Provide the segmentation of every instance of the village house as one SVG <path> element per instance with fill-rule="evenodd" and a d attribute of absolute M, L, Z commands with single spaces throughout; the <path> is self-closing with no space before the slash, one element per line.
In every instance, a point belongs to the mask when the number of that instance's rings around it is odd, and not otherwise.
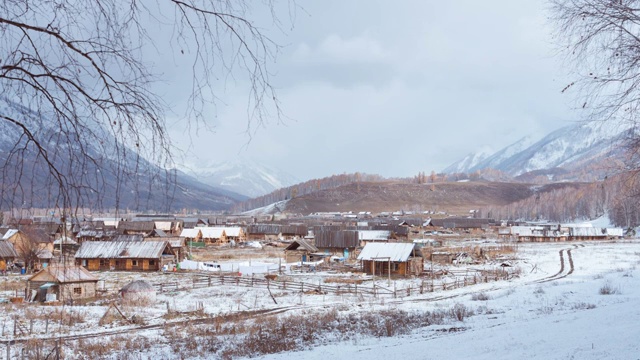
<path fill-rule="evenodd" d="M 494 220 L 485 218 L 476 218 L 454 217 L 448 217 L 446 218 L 433 218 L 428 221 L 427 225 L 435 228 L 446 229 L 456 229 L 471 232 L 481 232 L 484 230 L 488 230 L 493 223 L 494 225 Z"/>
<path fill-rule="evenodd" d="M 330 255 L 334 255 L 344 259 L 355 258 L 355 251 L 360 245 L 358 235 L 358 231 L 354 230 L 340 230 L 336 231 L 330 230 L 314 230 L 314 244 L 319 250 L 319 251 Z"/>
<path fill-rule="evenodd" d="M 49 263 L 50 259 L 53 258 L 53 254 L 54 247 L 53 238 L 48 235 L 38 227 L 24 227 L 24 230 L 12 229 L 6 230 L 0 241 L 7 241 L 12 244 L 18 256 L 18 259 L 24 262 L 24 266 L 29 269 L 39 269 Z"/>
<path fill-rule="evenodd" d="M 575 226 L 555 224 L 550 224 L 546 225 L 514 226 L 500 228 L 498 231 L 499 238 L 517 242 L 550 242 L 581 241 L 614 239 L 623 238 L 623 229 L 619 228 L 603 228 L 584 226 Z"/>
<path fill-rule="evenodd" d="M 183 229 L 180 234 L 180 238 L 184 239 L 185 243 L 192 242 L 202 242 L 202 232 L 199 230 L 202 228 L 192 228 L 190 229 Z"/>
<path fill-rule="evenodd" d="M 414 255 L 415 244 L 411 243 L 384 243 L 377 242 L 373 243 L 368 243 L 362 250 L 356 259 L 362 262 L 362 271 L 370 275 L 386 277 L 391 275 L 402 276 L 420 275 L 424 269 L 424 263 L 422 258 Z"/>
<path fill-rule="evenodd" d="M 202 241 L 206 244 L 214 244 L 219 245 L 228 243 L 226 232 L 226 228 L 214 227 L 200 227 L 199 229 L 201 233 L 202 237 Z"/>
<path fill-rule="evenodd" d="M 88 229 L 84 229 L 79 231 L 76 235 L 76 241 L 80 244 L 86 241 L 103 241 L 111 239 L 116 233 L 115 229 L 110 231 L 101 229 L 99 230 Z"/>
<path fill-rule="evenodd" d="M 208 226 L 208 221 L 204 219 L 187 217 L 182 218 L 177 218 L 174 231 L 178 233 L 185 229 L 192 229 L 197 227 L 201 227 Z"/>
<path fill-rule="evenodd" d="M 98 279 L 82 267 L 76 266 L 51 266 L 41 270 L 27 279 L 26 294 L 27 301 L 54 301 L 59 300 L 65 303 L 76 300 L 95 297 Z"/>
<path fill-rule="evenodd" d="M 150 236 L 155 228 L 155 223 L 152 221 L 120 221 L 117 228 L 118 232 L 124 235 L 141 235 L 144 237 Z"/>
<path fill-rule="evenodd" d="M 132 271 L 157 271 L 161 269 L 164 264 L 176 263 L 176 255 L 172 250 L 169 242 L 165 241 L 113 241 L 111 242 L 86 242 L 81 245 L 75 256 L 76 264 L 86 267 L 89 271 L 121 270 Z"/>
<path fill-rule="evenodd" d="M 172 251 L 176 256 L 178 262 L 182 261 L 187 257 L 187 253 L 188 249 L 185 249 L 186 245 L 184 238 L 176 237 L 165 237 L 161 238 L 148 238 L 144 241 L 167 241 L 169 244 Z"/>
<path fill-rule="evenodd" d="M 282 225 L 278 224 L 253 224 L 248 226 L 247 227 L 247 240 L 252 241 L 276 241 L 280 239 L 281 235 Z"/>
<path fill-rule="evenodd" d="M 226 237 L 226 242 L 233 241 L 237 243 L 246 241 L 246 235 L 242 228 L 240 227 L 224 227 L 224 233 Z"/>

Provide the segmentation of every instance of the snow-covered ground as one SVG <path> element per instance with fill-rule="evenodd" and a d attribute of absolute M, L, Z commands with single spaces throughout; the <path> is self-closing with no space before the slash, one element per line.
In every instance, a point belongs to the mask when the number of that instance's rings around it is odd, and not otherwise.
<path fill-rule="evenodd" d="M 383 287 L 405 289 L 410 283 L 414 290 L 411 295 L 383 296 L 378 297 L 348 294 L 317 293 L 305 294 L 289 289 L 270 288 L 273 298 L 265 287 L 248 287 L 229 284 L 193 289 L 188 286 L 196 274 L 100 273 L 108 288 L 117 288 L 134 279 L 144 278 L 152 282 L 177 283 L 181 289 L 158 294 L 156 303 L 143 306 L 122 306 L 126 316 L 136 315 L 146 327 L 119 322 L 102 325 L 97 323 L 107 309 L 108 301 L 87 306 L 67 306 L 65 311 L 78 315 L 82 320 L 73 326 L 56 323 L 46 334 L 43 328 L 47 312 L 56 312 L 61 307 L 47 306 L 2 305 L 0 323 L 5 324 L 0 340 L 12 339 L 12 320 L 16 314 L 25 314 L 35 318 L 33 337 L 50 337 L 52 328 L 66 336 L 91 335 L 82 345 L 88 347 L 93 340 L 101 344 L 130 341 L 144 345 L 131 357 L 122 357 L 122 352 L 99 358 L 189 358 L 204 359 L 221 357 L 219 353 L 209 352 L 206 347 L 185 353 L 178 352 L 171 333 L 183 331 L 183 338 L 193 343 L 205 343 L 203 335 L 191 335 L 197 331 L 190 322 L 194 319 L 211 319 L 232 314 L 245 315 L 248 321 L 299 315 L 311 317 L 334 311 L 346 316 L 374 311 L 401 310 L 413 315 L 427 312 L 448 311 L 455 306 L 463 306 L 476 314 L 461 321 L 450 318 L 439 324 L 414 329 L 409 334 L 391 337 L 349 336 L 347 341 L 341 333 L 326 334 L 320 343 L 301 347 L 307 350 L 264 355 L 261 359 L 377 359 L 390 358 L 423 359 L 451 358 L 460 359 L 532 358 L 545 359 L 639 359 L 640 347 L 637 337 L 640 332 L 640 274 L 640 240 L 613 242 L 553 243 L 519 244 L 517 253 L 511 263 L 520 269 L 520 276 L 507 281 L 492 281 L 445 291 L 419 293 L 416 289 L 421 279 L 395 280 L 377 278 L 376 283 Z M 332 272 L 294 273 L 279 277 L 293 281 L 331 285 L 339 277 L 354 280 L 354 276 Z M 361 287 L 371 286 L 371 280 L 365 280 Z M 212 327 L 208 321 L 199 327 Z M 292 340 L 304 334 L 291 334 Z M 483 267 L 500 266 L 496 262 Z M 600 294 L 604 289 L 613 294 Z M 70 341 L 68 347 L 79 343 Z"/>
<path fill-rule="evenodd" d="M 303 352 L 268 355 L 261 359 L 376 359 L 392 358 L 411 359 L 607 359 L 640 359 L 640 306 L 640 271 L 636 268 L 640 262 L 640 245 L 636 242 L 613 243 L 553 244 L 529 244 L 520 246 L 523 269 L 523 277 L 505 284 L 484 284 L 475 286 L 473 291 L 483 291 L 490 299 L 483 301 L 473 301 L 468 287 L 451 292 L 459 296 L 434 302 L 399 304 L 402 308 L 428 310 L 452 306 L 455 302 L 479 309 L 480 315 L 470 316 L 462 322 L 424 328 L 414 331 L 411 335 L 391 338 L 370 339 L 322 346 Z M 541 282 L 559 271 L 559 253 L 560 249 L 571 249 L 574 271 L 563 278 L 570 270 L 565 252 L 565 271 L 554 280 Z M 603 296 L 600 290 L 607 286 L 615 293 Z"/>

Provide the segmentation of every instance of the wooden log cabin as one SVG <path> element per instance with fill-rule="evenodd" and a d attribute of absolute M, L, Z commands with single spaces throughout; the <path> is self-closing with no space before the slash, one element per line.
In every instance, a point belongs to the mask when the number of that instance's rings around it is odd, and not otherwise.
<path fill-rule="evenodd" d="M 367 243 L 357 258 L 362 264 L 362 271 L 370 275 L 381 276 L 385 277 L 389 275 L 402 276 L 420 275 L 424 269 L 424 263 L 422 257 L 414 256 L 415 243 Z"/>
<path fill-rule="evenodd" d="M 176 256 L 168 241 L 146 241 L 138 242 L 121 241 L 117 242 L 83 242 L 75 256 L 76 264 L 81 265 L 92 271 L 105 271 L 109 270 L 124 271 L 159 271 L 163 265 L 177 262 Z"/>
<path fill-rule="evenodd" d="M 66 266 L 56 267 L 52 266 L 41 270 L 27 279 L 26 296 L 28 301 L 53 301 L 58 300 L 66 302 L 79 299 L 95 297 L 98 279 L 82 267 L 74 266 Z"/>

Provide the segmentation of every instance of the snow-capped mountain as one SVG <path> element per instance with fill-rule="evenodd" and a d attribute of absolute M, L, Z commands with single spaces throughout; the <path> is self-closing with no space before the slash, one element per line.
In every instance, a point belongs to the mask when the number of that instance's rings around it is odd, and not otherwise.
<path fill-rule="evenodd" d="M 107 208 L 139 210 L 173 211 L 183 209 L 226 210 L 239 201 L 245 200 L 244 196 L 204 184 L 181 172 L 160 167 L 144 158 L 141 154 L 122 145 L 107 131 L 102 130 L 98 125 L 92 129 L 79 127 L 60 130 L 60 125 L 50 114 L 37 112 L 0 96 L 0 115 L 14 120 L 0 120 L 0 207 L 26 206 L 31 207 L 76 206 L 97 210 Z M 17 123 L 22 124 L 29 129 L 29 136 L 25 135 Z M 41 150 L 36 147 L 30 136 L 41 144 Z M 119 155 L 114 154 L 115 144 L 119 144 Z M 50 164 L 55 166 L 56 172 L 52 172 Z"/>
<path fill-rule="evenodd" d="M 459 172 L 465 172 L 469 173 L 485 169 L 495 169 L 516 176 L 533 171 L 556 168 L 562 168 L 572 170 L 578 170 L 605 158 L 619 154 L 621 141 L 626 138 L 630 130 L 630 126 L 610 123 L 589 122 L 571 125 L 552 132 L 537 142 L 533 142 L 528 136 L 490 156 L 483 156 L 483 160 L 477 162 L 469 166 L 461 166 L 459 161 L 443 170 L 448 173 Z"/>
<path fill-rule="evenodd" d="M 483 151 L 475 153 L 471 153 L 466 156 L 462 159 L 452 164 L 443 170 L 444 173 L 465 173 L 469 172 L 469 169 L 475 168 L 478 164 L 482 162 L 491 155 L 489 152 Z"/>
<path fill-rule="evenodd" d="M 531 136 L 526 136 L 497 152 L 492 154 L 486 151 L 482 151 L 477 153 L 471 153 L 461 160 L 456 162 L 445 169 L 443 172 L 448 173 L 470 173 L 482 168 L 494 168 L 503 161 L 531 146 L 534 142 L 534 138 Z"/>
<path fill-rule="evenodd" d="M 250 197 L 256 197 L 267 194 L 275 190 L 293 185 L 301 182 L 292 175 L 277 169 L 245 159 L 238 159 L 236 160 L 206 165 L 192 166 L 183 170 L 202 182 L 206 184 L 238 193 Z"/>

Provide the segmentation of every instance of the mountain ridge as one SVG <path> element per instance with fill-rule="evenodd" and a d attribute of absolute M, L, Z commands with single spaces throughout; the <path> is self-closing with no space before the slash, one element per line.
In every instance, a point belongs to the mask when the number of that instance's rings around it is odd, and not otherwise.
<path fill-rule="evenodd" d="M 600 122 L 588 122 L 575 124 L 563 127 L 548 134 L 538 141 L 533 142 L 530 137 L 525 137 L 470 166 L 461 166 L 472 154 L 446 168 L 443 172 L 448 173 L 462 172 L 469 173 L 489 169 L 495 169 L 515 177 L 531 172 L 549 169 L 563 168 L 571 172 L 579 172 L 595 163 L 603 161 L 612 157 L 619 158 L 621 154 L 621 144 L 629 136 L 630 126 Z M 607 174 L 605 170 L 598 172 L 597 177 L 601 178 Z"/>

